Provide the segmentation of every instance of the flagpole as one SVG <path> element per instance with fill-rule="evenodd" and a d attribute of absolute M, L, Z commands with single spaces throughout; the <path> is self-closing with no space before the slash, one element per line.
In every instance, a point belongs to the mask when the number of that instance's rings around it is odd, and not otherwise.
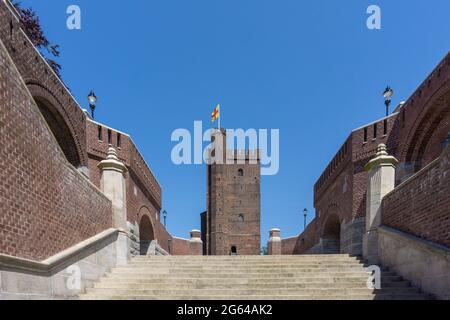
<path fill-rule="evenodd" d="M 218 122 L 219 132 L 221 129 L 221 106 L 219 103 L 219 117 Z"/>

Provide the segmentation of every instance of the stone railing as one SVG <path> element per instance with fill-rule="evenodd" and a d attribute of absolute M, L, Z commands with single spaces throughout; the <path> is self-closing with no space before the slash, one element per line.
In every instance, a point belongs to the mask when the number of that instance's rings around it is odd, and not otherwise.
<path fill-rule="evenodd" d="M 150 244 L 147 253 L 147 255 L 160 256 L 166 256 L 170 254 L 166 251 L 160 246 L 156 240 L 153 240 Z"/>

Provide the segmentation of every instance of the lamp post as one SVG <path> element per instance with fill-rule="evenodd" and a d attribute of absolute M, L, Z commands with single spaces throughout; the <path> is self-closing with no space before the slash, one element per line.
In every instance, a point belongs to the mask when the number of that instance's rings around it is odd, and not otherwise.
<path fill-rule="evenodd" d="M 304 217 L 304 230 L 306 230 L 306 221 L 308 213 L 308 209 L 306 207 L 303 211 Z"/>
<path fill-rule="evenodd" d="M 391 102 L 391 97 L 393 96 L 394 92 L 389 86 L 387 86 L 383 94 L 384 100 L 385 98 L 386 114 L 386 118 L 389 114 L 389 109 Z"/>
<path fill-rule="evenodd" d="M 166 222 L 167 216 L 168 214 L 166 210 L 165 209 L 162 213 L 164 222 L 164 227 L 166 227 Z"/>
<path fill-rule="evenodd" d="M 88 96 L 89 106 L 90 106 L 92 119 L 94 119 L 94 112 L 96 107 L 97 97 L 96 98 L 94 91 L 93 93 L 92 89 Z"/>

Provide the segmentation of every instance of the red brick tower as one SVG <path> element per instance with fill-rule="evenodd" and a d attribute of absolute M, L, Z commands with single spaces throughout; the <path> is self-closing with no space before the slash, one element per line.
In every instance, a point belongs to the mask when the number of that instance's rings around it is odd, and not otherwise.
<path fill-rule="evenodd" d="M 260 255 L 260 161 L 258 152 L 223 151 L 223 163 L 207 164 L 207 211 L 202 216 L 202 229 L 203 239 L 206 243 L 205 247 L 205 255 L 228 255 L 232 254 L 243 255 Z M 213 134 L 212 140 L 216 141 L 217 135 L 222 134 L 223 150 L 227 150 L 226 145 L 226 131 L 223 129 Z M 213 150 L 212 155 L 215 155 Z"/>

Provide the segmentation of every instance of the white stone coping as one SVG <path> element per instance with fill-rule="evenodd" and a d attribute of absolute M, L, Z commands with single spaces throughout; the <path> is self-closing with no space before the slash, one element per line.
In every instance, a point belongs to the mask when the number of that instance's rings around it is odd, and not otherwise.
<path fill-rule="evenodd" d="M 395 237 L 405 241 L 413 242 L 422 249 L 428 251 L 443 255 L 446 255 L 448 260 L 450 260 L 450 248 L 443 245 L 438 244 L 428 240 L 420 238 L 414 235 L 383 225 L 377 228 L 378 232 L 382 234 L 387 234 Z"/>
<path fill-rule="evenodd" d="M 23 272 L 45 276 L 50 276 L 58 272 L 65 267 L 87 256 L 89 250 L 102 245 L 107 240 L 108 244 L 114 241 L 117 237 L 120 231 L 119 229 L 110 228 L 92 237 L 81 242 L 76 245 L 61 252 L 41 262 L 0 254 L 0 270 L 4 270 L 16 272 Z"/>
<path fill-rule="evenodd" d="M 282 238 L 282 240 L 288 240 L 296 238 L 299 238 L 301 234 L 300 235 L 287 237 L 286 238 Z"/>
<path fill-rule="evenodd" d="M 375 124 L 387 119 L 388 119 L 397 115 L 398 115 L 398 112 L 394 112 L 386 117 L 384 117 L 380 119 L 376 120 L 364 125 L 352 130 L 352 133 Z"/>

